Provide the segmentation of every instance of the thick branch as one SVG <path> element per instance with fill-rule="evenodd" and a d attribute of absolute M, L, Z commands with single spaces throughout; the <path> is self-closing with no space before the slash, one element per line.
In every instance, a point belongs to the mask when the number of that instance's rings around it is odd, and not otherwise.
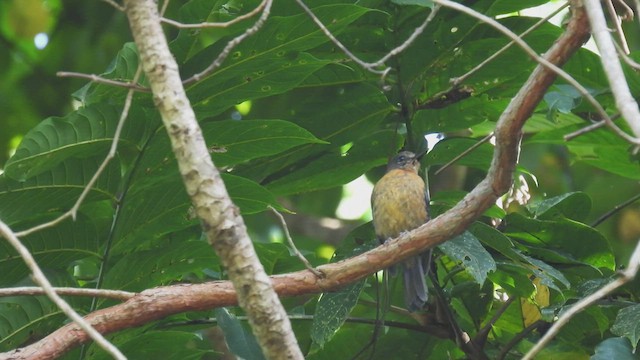
<path fill-rule="evenodd" d="M 124 5 L 143 68 L 149 80 L 156 104 L 168 133 L 186 189 L 209 240 L 228 272 L 229 278 L 238 291 L 238 302 L 246 312 L 253 331 L 266 357 L 270 359 L 301 359 L 302 355 L 285 311 L 272 287 L 271 282 L 258 259 L 238 208 L 232 203 L 218 171 L 212 161 L 193 110 L 187 97 L 179 73 L 178 66 L 169 50 L 168 44 L 161 27 L 157 6 L 154 0 L 127 0 Z"/>
<path fill-rule="evenodd" d="M 293 296 L 334 290 L 363 278 L 368 275 L 444 242 L 454 236 L 461 233 L 501 196 L 510 188 L 514 169 L 518 156 L 521 128 L 556 77 L 555 73 L 540 64 L 534 71 L 499 119 L 495 131 L 496 143 L 493 161 L 486 178 L 457 205 L 443 214 L 420 227 L 359 256 L 319 267 L 326 277 L 318 278 L 308 270 L 274 276 L 270 278 L 276 291 L 281 296 Z M 112 332 L 141 325 L 177 313 L 233 305 L 237 304 L 236 293 L 230 282 L 219 281 L 202 284 L 168 286 L 147 290 L 124 303 L 97 311 L 87 316 L 87 320 L 101 332 Z M 545 55 L 545 59 L 560 67 L 579 49 L 588 33 L 588 21 L 582 8 L 574 8 L 572 18 L 563 34 Z M 3 355 L 20 359 L 38 356 L 49 358 L 45 353 L 55 351 L 64 352 L 87 340 L 86 335 L 78 331 L 74 324 L 69 324 L 36 343 L 22 349 Z M 246 295 L 244 287 L 241 295 Z"/>

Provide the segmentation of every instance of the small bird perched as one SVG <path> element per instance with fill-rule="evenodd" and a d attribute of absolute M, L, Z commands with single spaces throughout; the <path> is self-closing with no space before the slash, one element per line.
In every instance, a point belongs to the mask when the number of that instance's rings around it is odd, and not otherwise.
<path fill-rule="evenodd" d="M 428 206 L 429 200 L 424 181 L 418 174 L 419 162 L 415 154 L 409 151 L 402 151 L 388 162 L 386 174 L 378 181 L 373 190 L 371 201 L 372 202 L 373 222 L 377 238 L 382 242 L 398 236 L 403 232 L 417 228 L 429 220 Z M 420 255 L 403 262 L 403 271 L 405 299 L 408 310 L 413 312 L 422 308 L 427 300 L 427 291 L 425 283 L 425 274 L 423 262 Z"/>

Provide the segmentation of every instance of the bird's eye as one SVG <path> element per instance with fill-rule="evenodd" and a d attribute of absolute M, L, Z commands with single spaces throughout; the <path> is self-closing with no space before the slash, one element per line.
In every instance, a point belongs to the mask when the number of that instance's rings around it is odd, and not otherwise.
<path fill-rule="evenodd" d="M 400 155 L 399 157 L 398 155 L 398 163 L 403 163 L 407 160 L 406 159 L 404 155 Z"/>

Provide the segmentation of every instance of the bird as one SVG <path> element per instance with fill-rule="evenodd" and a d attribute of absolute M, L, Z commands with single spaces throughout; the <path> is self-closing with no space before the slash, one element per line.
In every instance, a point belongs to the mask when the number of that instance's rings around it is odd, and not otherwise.
<path fill-rule="evenodd" d="M 418 157 L 411 151 L 401 151 L 388 162 L 386 173 L 375 185 L 371 197 L 373 224 L 376 236 L 381 243 L 398 236 L 403 232 L 412 230 L 429 221 L 429 194 L 424 181 L 418 174 L 420 165 Z M 402 263 L 403 271 L 404 295 L 407 308 L 411 313 L 423 308 L 428 298 L 427 290 L 425 282 L 425 266 L 422 256 L 416 256 Z M 429 261 L 432 254 L 429 252 Z"/>

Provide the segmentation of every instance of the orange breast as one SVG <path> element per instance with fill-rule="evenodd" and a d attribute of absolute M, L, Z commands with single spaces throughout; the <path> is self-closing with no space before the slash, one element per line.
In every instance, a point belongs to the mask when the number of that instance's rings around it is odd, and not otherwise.
<path fill-rule="evenodd" d="M 394 169 L 385 174 L 375 186 L 372 195 L 373 223 L 377 237 L 382 240 L 396 237 L 402 232 L 414 229 L 425 223 L 428 219 L 427 206 L 425 198 L 425 185 L 423 179 L 414 172 L 398 169 Z"/>

